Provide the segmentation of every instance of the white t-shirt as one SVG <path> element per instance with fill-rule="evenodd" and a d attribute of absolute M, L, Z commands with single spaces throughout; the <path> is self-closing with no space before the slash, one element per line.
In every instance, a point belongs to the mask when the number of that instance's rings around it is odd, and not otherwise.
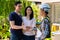
<path fill-rule="evenodd" d="M 29 31 L 24 32 L 23 31 L 24 35 L 30 36 L 35 35 L 35 32 L 33 30 L 34 27 L 36 27 L 36 22 L 34 18 L 30 20 L 27 19 L 27 17 L 23 17 L 23 23 L 25 27 L 27 26 L 31 26 L 33 28 Z"/>
<path fill-rule="evenodd" d="M 36 38 L 42 37 L 41 36 L 42 34 L 40 30 L 37 28 L 37 33 Z"/>

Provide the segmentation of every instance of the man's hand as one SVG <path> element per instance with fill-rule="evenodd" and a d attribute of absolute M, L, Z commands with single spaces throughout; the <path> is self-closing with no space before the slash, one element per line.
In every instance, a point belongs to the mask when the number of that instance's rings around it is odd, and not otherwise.
<path fill-rule="evenodd" d="M 23 25 L 22 24 L 22 29 L 25 30 L 26 30 L 25 26 Z"/>

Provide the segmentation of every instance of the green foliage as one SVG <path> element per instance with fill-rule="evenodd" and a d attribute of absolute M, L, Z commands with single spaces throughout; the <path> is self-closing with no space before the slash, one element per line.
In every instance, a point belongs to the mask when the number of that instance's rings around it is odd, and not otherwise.
<path fill-rule="evenodd" d="M 34 3 L 30 6 L 32 6 L 34 12 L 34 16 L 36 20 L 36 22 L 39 22 L 40 20 L 39 21 L 38 16 L 40 15 L 39 11 L 40 13 L 40 10 L 36 4 Z"/>
<path fill-rule="evenodd" d="M 14 3 L 17 1 L 21 1 L 22 3 L 22 9 L 21 14 L 24 15 L 24 11 L 26 6 L 30 6 L 31 4 L 31 2 L 27 2 L 27 0 L 0 0 L 0 38 L 3 39 L 7 39 L 5 38 L 10 37 L 10 30 L 9 19 L 8 19 L 10 12 L 14 11 Z"/>
<path fill-rule="evenodd" d="M 0 0 L 0 38 L 5 39 L 8 37 L 10 37 L 10 29 L 9 20 L 9 16 L 10 12 L 14 11 L 14 3 L 17 1 L 21 1 L 22 3 L 22 8 L 21 13 L 24 17 L 24 12 L 26 7 L 29 6 L 31 6 L 31 3 L 33 2 L 29 2 L 26 0 Z M 32 7 L 34 12 L 34 18 L 35 16 L 37 23 L 38 21 L 38 19 L 37 18 L 39 14 L 38 15 L 38 10 L 35 4 L 35 7 L 33 4 Z"/>

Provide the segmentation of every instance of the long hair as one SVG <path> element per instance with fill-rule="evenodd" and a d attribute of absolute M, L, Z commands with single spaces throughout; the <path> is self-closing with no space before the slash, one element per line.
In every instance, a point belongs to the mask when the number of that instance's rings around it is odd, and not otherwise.
<path fill-rule="evenodd" d="M 27 14 L 26 10 L 29 8 L 30 8 L 32 12 L 31 12 L 30 16 L 30 20 L 34 17 L 33 14 L 33 10 L 31 6 L 27 6 L 25 9 L 25 16 L 27 16 Z"/>

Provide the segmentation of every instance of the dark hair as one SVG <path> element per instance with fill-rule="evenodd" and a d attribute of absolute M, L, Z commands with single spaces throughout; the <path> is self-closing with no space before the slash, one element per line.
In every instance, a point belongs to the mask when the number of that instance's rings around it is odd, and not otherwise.
<path fill-rule="evenodd" d="M 49 14 L 47 13 L 49 12 L 45 11 L 46 14 Z M 43 10 L 44 12 L 44 9 L 40 9 Z"/>
<path fill-rule="evenodd" d="M 31 11 L 30 17 L 30 21 L 33 17 L 33 10 L 31 6 L 27 6 L 25 9 L 25 16 L 27 16 L 26 10 L 29 8 L 30 8 L 32 12 Z"/>
<path fill-rule="evenodd" d="M 16 3 L 15 1 L 15 6 L 17 6 L 17 4 L 21 4 L 22 2 L 21 1 L 17 1 Z"/>
<path fill-rule="evenodd" d="M 45 11 L 46 14 L 49 14 L 47 13 L 49 12 Z"/>

